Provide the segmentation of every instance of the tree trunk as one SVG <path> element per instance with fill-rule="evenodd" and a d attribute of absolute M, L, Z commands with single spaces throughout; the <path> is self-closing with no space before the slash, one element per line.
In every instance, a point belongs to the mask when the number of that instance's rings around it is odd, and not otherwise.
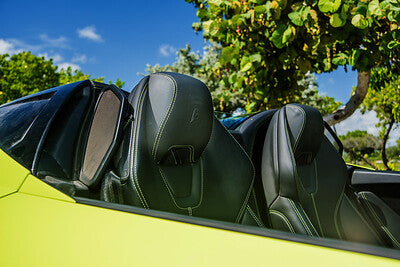
<path fill-rule="evenodd" d="M 391 170 L 391 169 L 388 165 L 388 161 L 386 153 L 386 144 L 389 137 L 389 135 L 394 123 L 394 116 L 392 115 L 390 120 L 389 125 L 383 137 L 382 141 L 381 154 L 382 160 L 385 170 Z"/>
<path fill-rule="evenodd" d="M 361 159 L 366 163 L 372 167 L 373 169 L 378 170 L 378 167 L 375 165 L 370 161 L 365 158 L 366 157 L 361 156 Z"/>
<path fill-rule="evenodd" d="M 357 86 L 355 91 L 349 100 L 344 107 L 338 109 L 331 114 L 324 116 L 324 120 L 331 126 L 344 120 L 353 114 L 360 105 L 364 99 L 368 91 L 369 84 L 370 80 L 370 71 L 363 72 L 358 72 L 358 81 Z"/>

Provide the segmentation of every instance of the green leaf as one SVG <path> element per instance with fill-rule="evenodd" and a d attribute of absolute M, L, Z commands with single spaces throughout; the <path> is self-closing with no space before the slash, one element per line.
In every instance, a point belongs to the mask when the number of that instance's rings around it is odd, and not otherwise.
<path fill-rule="evenodd" d="M 231 62 L 232 58 L 235 58 L 236 54 L 236 49 L 233 47 L 226 47 L 222 49 L 221 56 L 220 60 L 222 65 L 224 65 L 229 62 Z"/>
<path fill-rule="evenodd" d="M 210 26 L 212 22 L 212 20 L 207 20 L 209 21 L 204 21 L 202 24 L 203 29 L 205 33 L 208 33 L 210 28 Z"/>
<path fill-rule="evenodd" d="M 340 13 L 336 13 L 332 15 L 330 19 L 330 24 L 334 27 L 341 27 L 345 25 L 346 21 L 341 18 L 339 14 Z"/>
<path fill-rule="evenodd" d="M 208 10 L 206 8 L 202 8 L 198 10 L 197 13 L 197 17 L 201 18 L 199 19 L 207 17 L 208 13 Z"/>
<path fill-rule="evenodd" d="M 201 22 L 195 22 L 193 23 L 192 24 L 192 28 L 196 30 L 196 31 L 201 29 Z"/>
<path fill-rule="evenodd" d="M 364 16 L 360 14 L 356 14 L 352 19 L 351 23 L 356 27 L 362 29 L 366 29 L 364 28 L 368 27 L 368 23 Z"/>
<path fill-rule="evenodd" d="M 251 64 L 253 63 L 249 62 L 245 64 L 240 70 L 241 72 L 245 72 L 251 69 L 253 65 Z"/>
<path fill-rule="evenodd" d="M 319 8 L 321 12 L 326 13 L 332 13 L 336 12 L 339 8 L 341 4 L 341 0 L 319 0 L 318 5 Z"/>
<path fill-rule="evenodd" d="M 252 62 L 261 62 L 262 58 L 260 54 L 254 54 L 250 56 L 251 63 Z"/>
<path fill-rule="evenodd" d="M 372 15 L 379 16 L 383 15 L 382 14 L 382 11 L 380 7 L 379 2 L 378 0 L 372 0 L 368 5 L 368 9 Z"/>
<path fill-rule="evenodd" d="M 358 59 L 361 54 L 360 50 L 358 49 L 354 50 L 353 49 L 351 57 L 349 59 L 349 64 L 352 66 L 354 66 L 356 63 Z"/>
<path fill-rule="evenodd" d="M 398 47 L 400 47 L 400 42 L 396 40 L 392 40 L 394 41 L 390 41 L 387 46 L 389 50 L 390 49 L 394 49 Z"/>
<path fill-rule="evenodd" d="M 256 13 L 265 13 L 266 11 L 267 10 L 265 5 L 258 5 L 260 6 L 256 6 L 254 9 Z"/>
<path fill-rule="evenodd" d="M 222 1 L 223 0 L 208 0 L 208 4 L 212 4 L 217 6 L 221 5 Z"/>
<path fill-rule="evenodd" d="M 219 26 L 218 22 L 214 21 L 210 24 L 209 30 L 209 34 L 212 36 L 214 36 L 218 34 L 219 29 L 220 25 Z"/>
<path fill-rule="evenodd" d="M 271 39 L 273 43 L 276 47 L 281 49 L 282 48 L 285 46 L 283 42 L 282 43 L 282 39 L 284 32 L 285 32 L 287 27 L 283 24 L 280 24 L 275 30 L 272 34 Z"/>
<path fill-rule="evenodd" d="M 285 44 L 289 41 L 293 34 L 291 27 L 288 27 L 284 32 L 282 38 L 282 43 Z"/>
<path fill-rule="evenodd" d="M 296 11 L 289 13 L 288 16 L 292 23 L 298 26 L 303 26 L 303 20 L 301 16 L 301 13 L 297 11 Z"/>
<path fill-rule="evenodd" d="M 347 55 L 343 53 L 341 53 L 337 54 L 332 60 L 332 63 L 336 65 L 345 65 L 347 61 Z"/>

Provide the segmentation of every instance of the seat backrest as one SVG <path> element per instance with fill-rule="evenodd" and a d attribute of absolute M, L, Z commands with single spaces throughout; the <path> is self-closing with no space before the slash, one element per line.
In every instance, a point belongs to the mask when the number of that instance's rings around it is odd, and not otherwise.
<path fill-rule="evenodd" d="M 269 126 L 265 139 L 262 161 L 262 180 L 271 222 L 273 228 L 314 236 L 326 237 L 373 244 L 383 244 L 382 240 L 379 235 L 370 224 L 352 199 L 352 193 L 347 184 L 348 177 L 346 165 L 337 150 L 331 143 L 324 134 L 324 123 L 321 115 L 318 110 L 304 105 L 296 104 L 290 104 L 277 111 L 274 115 Z"/>
<path fill-rule="evenodd" d="M 146 77 L 135 87 L 128 99 L 134 110 L 134 120 L 128 128 L 125 138 L 115 158 L 115 168 L 105 178 L 102 190 L 102 199 L 147 208 L 232 222 L 262 225 L 254 211 L 249 207 L 248 203 L 254 180 L 254 168 L 247 154 L 236 141 L 213 115 L 212 101 L 208 88 L 200 81 L 189 76 L 173 73 L 156 73 Z"/>

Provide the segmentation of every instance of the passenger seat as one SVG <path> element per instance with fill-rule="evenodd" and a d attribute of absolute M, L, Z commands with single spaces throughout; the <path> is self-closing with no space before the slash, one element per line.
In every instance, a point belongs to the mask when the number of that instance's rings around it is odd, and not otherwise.
<path fill-rule="evenodd" d="M 371 193 L 360 193 L 370 210 L 365 210 L 358 196 L 347 183 L 348 177 L 346 165 L 341 156 L 324 134 L 324 123 L 321 115 L 318 110 L 304 105 L 296 104 L 290 104 L 280 109 L 274 114 L 266 134 L 262 159 L 262 181 L 272 228 L 295 233 L 318 237 L 325 237 L 392 247 L 399 247 L 398 240 L 400 234 L 398 221 L 394 212 Z M 380 227 L 375 227 L 374 219 L 380 220 Z M 376 218 L 370 218 L 369 213 L 373 213 Z"/>

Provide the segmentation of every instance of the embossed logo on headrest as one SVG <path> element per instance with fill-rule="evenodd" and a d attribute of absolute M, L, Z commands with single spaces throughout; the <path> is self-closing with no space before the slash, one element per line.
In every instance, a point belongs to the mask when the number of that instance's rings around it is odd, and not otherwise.
<path fill-rule="evenodd" d="M 197 107 L 194 107 L 193 111 L 192 112 L 190 123 L 191 124 L 197 123 L 195 122 L 198 121 L 199 117 L 199 111 Z"/>

